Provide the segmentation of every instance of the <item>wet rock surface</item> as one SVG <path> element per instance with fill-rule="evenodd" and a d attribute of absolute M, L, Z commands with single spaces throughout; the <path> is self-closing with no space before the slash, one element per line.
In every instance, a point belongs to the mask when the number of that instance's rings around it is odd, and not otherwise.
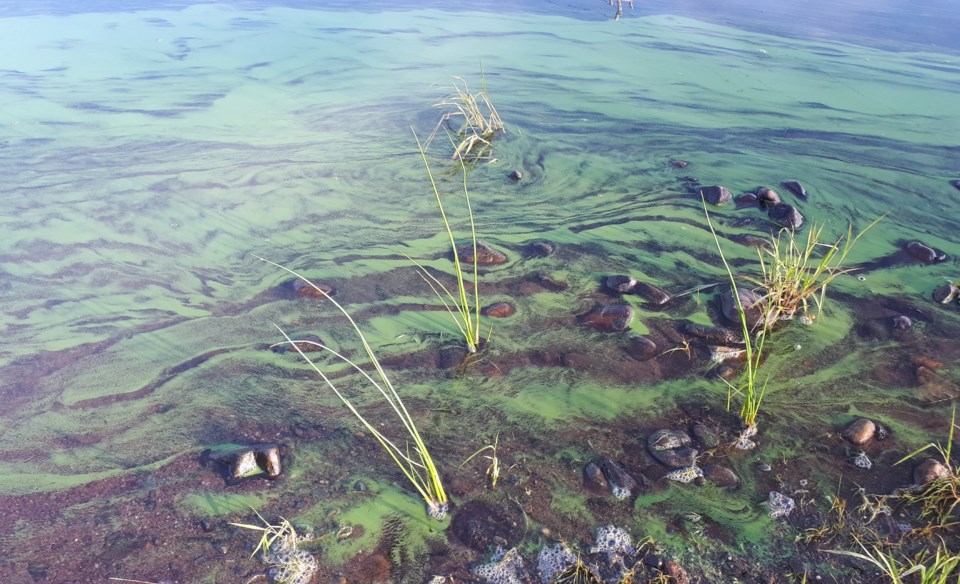
<path fill-rule="evenodd" d="M 663 305 L 671 300 L 671 296 L 656 286 L 643 282 L 637 282 L 633 288 L 632 293 L 641 297 L 650 303 L 658 306 Z"/>
<path fill-rule="evenodd" d="M 626 350 L 631 357 L 639 361 L 646 361 L 655 357 L 659 354 L 659 350 L 655 342 L 648 337 L 644 336 L 634 336 L 629 339 Z"/>
<path fill-rule="evenodd" d="M 804 220 L 802 214 L 792 205 L 781 203 L 776 204 L 772 204 L 768 206 L 768 217 L 775 223 L 786 228 L 796 230 L 802 227 Z"/>
<path fill-rule="evenodd" d="M 777 192 L 767 187 L 760 187 L 756 192 L 757 202 L 761 208 L 767 208 L 782 203 L 781 198 Z"/>
<path fill-rule="evenodd" d="M 707 449 L 716 448 L 720 443 L 719 435 L 711 428 L 707 425 L 702 423 L 696 423 L 690 428 L 694 439 Z"/>
<path fill-rule="evenodd" d="M 871 420 L 862 417 L 854 420 L 844 429 L 842 433 L 843 437 L 853 444 L 858 445 L 863 445 L 873 439 L 876 433 L 876 424 Z"/>
<path fill-rule="evenodd" d="M 227 465 L 229 469 L 229 473 L 232 478 L 240 478 L 264 472 L 268 477 L 277 478 L 282 472 L 282 468 L 279 447 L 274 444 L 259 444 L 248 447 L 234 449 L 226 451 L 209 453 L 209 458 L 220 463 Z"/>
<path fill-rule="evenodd" d="M 741 288 L 737 288 L 740 304 L 743 308 L 748 327 L 751 329 L 755 329 L 763 323 L 765 317 L 763 300 L 761 296 L 752 290 Z M 729 322 L 736 324 L 740 324 L 739 310 L 731 289 L 727 289 L 720 296 L 722 313 Z M 772 322 L 765 323 L 769 326 Z"/>
<path fill-rule="evenodd" d="M 911 241 L 906 244 L 905 249 L 912 258 L 923 263 L 932 264 L 945 261 L 947 257 L 945 253 L 932 247 L 918 241 Z"/>
<path fill-rule="evenodd" d="M 744 193 L 737 196 L 734 200 L 735 204 L 738 208 L 742 208 L 755 207 L 759 206 L 759 201 L 757 195 L 754 193 Z"/>
<path fill-rule="evenodd" d="M 656 452 L 674 449 L 690 445 L 692 441 L 689 435 L 683 431 L 666 429 L 662 429 L 655 432 L 647 438 L 647 445 L 651 452 Z"/>
<path fill-rule="evenodd" d="M 937 303 L 945 305 L 952 303 L 960 296 L 960 287 L 957 286 L 951 283 L 946 283 L 937 287 L 933 292 L 933 298 Z"/>
<path fill-rule="evenodd" d="M 808 194 L 805 188 L 799 181 L 795 180 L 786 180 L 781 183 L 784 187 L 793 193 L 800 198 L 804 200 L 808 199 Z"/>
<path fill-rule="evenodd" d="M 460 261 L 471 264 L 475 263 L 480 266 L 491 266 L 500 265 L 506 263 L 508 259 L 506 255 L 485 243 L 478 242 L 476 248 L 476 256 L 472 244 L 462 245 L 457 248 L 457 254 Z"/>
<path fill-rule="evenodd" d="M 553 242 L 547 241 L 536 241 L 529 245 L 528 249 L 530 257 L 539 257 L 543 258 L 552 256 L 557 251 L 557 246 Z"/>
<path fill-rule="evenodd" d="M 676 469 L 691 467 L 695 467 L 698 451 L 688 446 L 681 446 L 683 447 L 661 450 L 655 450 L 651 449 L 651 454 L 662 464 L 669 468 Z"/>
<path fill-rule="evenodd" d="M 706 480 L 721 487 L 730 488 L 736 487 L 739 483 L 739 479 L 735 473 L 730 469 L 726 467 L 718 465 L 705 465 L 703 468 L 703 475 Z"/>
<path fill-rule="evenodd" d="M 726 187 L 720 186 L 707 186 L 700 189 L 699 194 L 709 203 L 715 205 L 723 205 L 730 202 L 732 199 L 732 194 Z"/>
<path fill-rule="evenodd" d="M 686 323 L 680 328 L 684 333 L 710 343 L 728 345 L 741 345 L 745 343 L 742 334 L 729 328 L 723 327 L 714 327 L 702 325 L 694 323 Z"/>
<path fill-rule="evenodd" d="M 740 234 L 732 237 L 732 240 L 741 245 L 749 247 L 754 247 L 768 249 L 772 246 L 769 238 L 766 238 L 748 234 Z"/>
<path fill-rule="evenodd" d="M 582 323 L 602 332 L 622 332 L 628 329 L 633 319 L 634 312 L 632 307 L 628 305 L 612 305 L 608 306 L 598 306 L 580 318 Z"/>
<path fill-rule="evenodd" d="M 637 280 L 631 276 L 627 275 L 612 275 L 606 279 L 605 284 L 608 289 L 619 294 L 626 294 L 631 293 L 637 284 Z"/>
<path fill-rule="evenodd" d="M 917 465 L 913 472 L 914 485 L 925 485 L 938 479 L 945 478 L 950 475 L 950 471 L 944 464 L 937 460 L 931 458 L 923 461 Z"/>
<path fill-rule="evenodd" d="M 896 331 L 904 331 L 908 330 L 912 328 L 913 324 L 912 320 L 908 317 L 903 315 L 898 315 L 891 318 L 890 323 L 892 329 Z"/>
<path fill-rule="evenodd" d="M 280 353 L 291 352 L 295 353 L 300 352 L 306 353 L 323 351 L 323 341 L 319 336 L 312 334 L 305 334 L 294 337 L 292 342 L 285 342 L 273 345 L 270 347 L 273 352 Z"/>
<path fill-rule="evenodd" d="M 619 499 L 623 499 L 634 493 L 637 487 L 637 482 L 623 467 L 613 460 L 607 459 L 602 459 L 598 465 L 611 489 L 612 494 Z"/>

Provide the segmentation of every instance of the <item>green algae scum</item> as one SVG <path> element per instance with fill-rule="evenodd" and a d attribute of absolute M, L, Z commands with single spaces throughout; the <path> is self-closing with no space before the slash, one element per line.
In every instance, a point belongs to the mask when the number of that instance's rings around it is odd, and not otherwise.
<path fill-rule="evenodd" d="M 0 331 L 0 583 L 136 581 L 154 583 L 314 582 L 318 583 L 785 582 L 888 582 L 917 564 L 957 581 L 957 508 L 936 519 L 923 514 L 920 485 L 957 485 L 958 461 L 933 448 L 901 461 L 926 443 L 946 445 L 959 388 L 960 196 L 957 14 L 945 2 L 907 3 L 882 16 L 856 0 L 801 9 L 772 1 L 762 14 L 742 2 L 636 2 L 615 21 L 616 2 L 331 3 L 314 9 L 295 2 L 110 2 L 0 7 L 0 197 Z M 820 226 L 826 243 L 884 217 L 855 244 L 816 318 L 780 320 L 767 331 L 757 379 L 768 381 L 750 450 L 733 447 L 743 428 L 727 386 L 743 379 L 741 324 L 722 304 L 730 285 L 700 202 L 710 186 L 725 186 L 735 198 L 708 211 L 739 287 L 761 275 L 757 250 L 800 214 L 799 239 Z M 457 290 L 449 238 L 410 128 L 423 137 L 435 129 L 458 77 L 485 93 L 506 125 L 482 160 L 461 169 L 442 129 L 426 152 L 453 234 L 471 233 L 462 182 L 466 177 L 479 244 L 480 343 L 475 354 L 419 271 Z M 388 374 L 438 469 L 451 508 L 437 521 L 389 456 L 274 327 L 281 327 L 312 359 L 370 422 L 414 462 L 418 456 L 389 403 L 339 353 L 373 374 L 357 335 L 330 301 L 255 255 L 303 274 L 347 309 Z M 252 556 L 259 535 L 231 524 L 260 524 L 257 515 L 276 526 L 288 520 L 298 536 Z M 302 574 L 277 569 L 277 560 L 312 556 Z M 762 186 L 777 191 L 780 204 L 755 199 Z M 895 557 L 894 574 L 865 558 Z M 468 287 L 475 267 L 463 262 Z"/>

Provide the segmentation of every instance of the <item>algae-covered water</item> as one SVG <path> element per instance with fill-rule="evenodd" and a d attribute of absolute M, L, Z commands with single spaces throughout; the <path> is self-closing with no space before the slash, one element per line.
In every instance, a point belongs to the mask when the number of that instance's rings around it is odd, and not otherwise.
<path fill-rule="evenodd" d="M 614 22 L 613 7 L 598 1 L 524 6 L 481 3 L 305 6 L 295 3 L 186 3 L 0 8 L 0 331 L 0 579 L 4 582 L 100 582 L 112 577 L 153 582 L 265 582 L 265 565 L 250 554 L 258 536 L 229 525 L 286 517 L 315 537 L 303 545 L 320 561 L 319 582 L 484 582 L 470 567 L 489 560 L 497 545 L 518 547 L 534 579 L 537 551 L 559 540 L 587 553 L 599 526 L 615 524 L 686 567 L 693 581 L 758 581 L 806 574 L 832 581 L 875 581 L 862 564 L 794 543 L 827 510 L 830 495 L 887 494 L 912 482 L 911 464 L 893 464 L 929 440 L 946 440 L 952 400 L 958 395 L 958 305 L 935 303 L 933 290 L 960 277 L 958 161 L 960 52 L 949 6 L 769 6 L 769 13 L 693 2 L 638 4 Z M 732 470 L 738 484 L 672 483 L 647 451 L 645 438 L 657 430 L 709 426 L 727 443 L 740 429 L 704 343 L 688 337 L 684 324 L 725 325 L 716 300 L 726 278 L 697 193 L 701 185 L 725 185 L 735 194 L 772 186 L 830 241 L 884 217 L 858 241 L 847 262 L 862 269 L 834 281 L 816 324 L 779 326 L 769 338 L 762 374 L 768 381 L 755 451 L 701 446 L 701 461 Z M 434 131 L 457 76 L 475 92 L 484 87 L 506 125 L 490 159 L 469 170 L 467 182 L 480 240 L 507 254 L 507 263 L 480 269 L 481 303 L 511 302 L 515 316 L 483 319 L 484 350 L 463 363 L 462 338 L 407 255 L 449 282 L 453 257 L 415 141 Z M 358 337 L 327 301 L 297 296 L 289 274 L 256 259 L 256 254 L 331 286 L 383 362 L 439 465 L 452 501 L 451 519 L 434 521 L 393 463 L 300 357 L 268 350 L 283 336 L 312 334 L 353 359 L 363 355 Z M 756 249 L 736 244 L 738 235 L 770 236 L 771 224 L 760 209 L 730 204 L 709 210 L 725 253 L 740 276 L 758 273 Z M 372 388 L 329 356 L 316 361 L 381 430 L 402 444 L 396 419 Z M 262 443 L 280 445 L 282 477 L 233 479 L 214 453 Z M 442 135 L 427 152 L 460 242 L 470 233 L 459 175 Z M 626 501 L 584 483 L 586 465 L 615 460 L 639 483 Z M 874 463 L 870 471 L 849 462 L 860 450 L 838 435 L 858 415 L 881 422 L 892 437 L 863 446 Z M 674 295 L 663 307 L 605 290 L 605 279 L 627 273 Z M 586 325 L 591 308 L 629 303 L 634 315 L 625 330 L 607 333 Z M 772 490 L 792 495 L 799 508 L 786 519 L 772 519 L 763 504 Z M 503 473 L 494 489 L 485 475 L 492 449 L 463 464 L 476 450 L 495 443 Z M 905 250 L 915 240 L 946 256 L 928 263 Z M 640 334 L 657 346 L 642 359 L 629 349 Z M 780 184 L 800 180 L 810 195 L 802 200 Z M 894 329 L 895 316 L 909 316 L 911 329 Z M 904 509 L 903 524 L 923 526 Z"/>

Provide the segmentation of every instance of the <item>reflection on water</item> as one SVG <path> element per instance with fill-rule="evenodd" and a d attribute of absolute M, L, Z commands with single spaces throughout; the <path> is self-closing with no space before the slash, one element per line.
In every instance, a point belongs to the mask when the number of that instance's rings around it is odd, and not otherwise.
<path fill-rule="evenodd" d="M 294 357 L 268 351 L 277 323 L 298 334 L 315 334 L 351 355 L 358 349 L 343 322 L 319 302 L 296 297 L 288 281 L 249 254 L 265 255 L 335 287 L 416 407 L 460 506 L 479 497 L 520 505 L 528 520 L 573 539 L 589 538 L 595 525 L 618 522 L 682 551 L 687 544 L 673 521 L 684 512 L 705 515 L 714 545 L 768 541 L 776 528 L 757 505 L 775 485 L 773 475 L 757 474 L 751 457 L 711 454 L 740 477 L 734 496 L 714 486 L 667 486 L 648 470 L 636 436 L 703 418 L 726 432 L 737 428 L 722 412 L 725 388 L 686 344 L 680 323 L 717 320 L 712 293 L 683 293 L 723 279 L 693 184 L 724 184 L 736 194 L 798 178 L 811 194 L 808 200 L 792 199 L 810 223 L 823 223 L 832 237 L 888 213 L 852 254 L 870 270 L 837 282 L 835 302 L 816 327 L 782 331 L 769 361 L 774 381 L 758 459 L 784 462 L 783 479 L 832 482 L 845 464 L 843 445 L 808 446 L 862 411 L 881 417 L 896 429 L 890 464 L 946 424 L 943 404 L 931 407 L 915 397 L 913 369 L 889 365 L 920 356 L 949 363 L 955 357 L 956 309 L 934 305 L 930 292 L 957 273 L 956 134 L 957 47 L 946 4 L 835 7 L 832 19 L 814 5 L 765 4 L 762 12 L 681 2 L 644 3 L 615 24 L 605 3 L 583 6 L 545 2 L 528 8 L 480 1 L 448 8 L 338 4 L 318 11 L 293 4 L 84 3 L 84 11 L 57 5 L 5 6 L 0 25 L 0 172 L 0 293 L 4 342 L 0 350 L 0 500 L 5 546 L 57 541 L 52 558 L 12 552 L 5 581 L 66 576 L 230 581 L 259 568 L 224 526 L 251 505 L 312 524 L 324 562 L 342 562 L 381 543 L 383 521 L 400 514 L 407 531 L 389 541 L 435 573 L 463 571 L 467 561 L 427 563 L 427 550 L 459 545 L 433 530 L 374 444 L 355 435 L 346 413 Z M 496 145 L 497 160 L 469 174 L 481 239 L 508 253 L 509 263 L 481 273 L 485 299 L 513 302 L 518 315 L 494 323 L 488 354 L 456 375 L 449 367 L 455 331 L 428 289 L 403 254 L 449 272 L 444 237 L 410 131 L 428 135 L 440 114 L 431 105 L 450 91 L 454 75 L 479 88 L 481 63 L 488 89 L 509 131 Z M 597 333 L 577 319 L 597 302 L 612 302 L 599 285 L 609 275 L 629 273 L 676 296 L 664 308 L 630 297 L 634 317 L 625 333 Z M 280 441 L 288 468 L 282 481 L 225 482 L 205 448 Z M 582 465 L 606 456 L 653 480 L 631 509 L 583 493 Z M 769 232 L 757 210 L 722 208 L 715 215 L 737 269 L 754 270 L 754 250 L 733 244 L 736 236 Z M 492 495 L 461 461 L 498 435 L 514 478 Z M 947 253 L 947 262 L 927 266 L 901 251 L 914 239 Z M 628 347 L 630 335 L 647 335 L 659 347 L 639 361 Z M 901 313 L 919 324 L 908 334 L 892 334 L 884 321 Z M 216 530 L 179 533 L 205 515 Z M 949 398 L 955 373 L 946 368 L 937 382 Z M 430 153 L 440 169 L 450 153 L 437 144 Z M 464 211 L 453 201 L 450 212 L 462 234 Z M 347 524 L 364 527 L 341 541 L 335 535 Z M 372 396 L 357 396 L 370 412 L 380 411 Z M 459 181 L 446 178 L 440 188 L 455 193 Z M 80 546 L 72 529 L 94 539 Z M 551 241 L 549 255 L 530 246 Z"/>

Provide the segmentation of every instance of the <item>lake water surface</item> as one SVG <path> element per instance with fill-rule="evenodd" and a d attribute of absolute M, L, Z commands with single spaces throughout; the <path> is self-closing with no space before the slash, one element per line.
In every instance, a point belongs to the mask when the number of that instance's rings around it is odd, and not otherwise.
<path fill-rule="evenodd" d="M 726 3 L 641 1 L 617 22 L 605 2 L 330 3 L 100 3 L 0 6 L 0 331 L 0 579 L 4 582 L 101 582 L 110 577 L 153 582 L 257 582 L 266 566 L 250 554 L 258 536 L 228 524 L 286 517 L 315 537 L 304 545 L 320 562 L 319 582 L 485 581 L 469 567 L 489 560 L 495 543 L 518 547 L 533 579 L 538 550 L 561 539 L 588 552 L 599 526 L 615 525 L 656 544 L 702 582 L 759 581 L 807 572 L 830 581 L 874 581 L 862 565 L 794 543 L 797 535 L 822 522 L 831 495 L 884 494 L 911 482 L 911 465 L 893 463 L 926 442 L 945 439 L 957 390 L 958 306 L 934 303 L 933 290 L 959 277 L 960 176 L 960 47 L 957 10 L 948 3 Z M 768 378 L 757 449 L 747 452 L 700 445 L 700 462 L 732 470 L 738 486 L 671 483 L 645 446 L 653 431 L 706 425 L 726 440 L 740 430 L 705 343 L 689 337 L 684 326 L 725 324 L 716 300 L 727 279 L 697 194 L 701 185 L 726 185 L 734 195 L 772 186 L 830 241 L 885 217 L 859 240 L 847 262 L 862 269 L 836 279 L 815 325 L 787 324 L 771 335 L 762 376 Z M 435 128 L 457 76 L 477 93 L 483 84 L 507 127 L 488 160 L 466 174 L 479 238 L 507 255 L 507 263 L 479 271 L 482 303 L 511 302 L 515 316 L 482 319 L 486 350 L 465 366 L 455 326 L 408 257 L 452 275 L 451 251 L 416 144 Z M 290 275 L 257 259 L 255 253 L 333 287 L 388 370 L 438 462 L 452 500 L 452 520 L 433 521 L 393 463 L 299 357 L 268 350 L 282 339 L 273 323 L 295 335 L 314 334 L 353 359 L 362 355 L 358 337 L 326 301 L 296 296 Z M 771 224 L 762 210 L 729 204 L 709 211 L 737 275 L 757 275 L 757 249 L 735 243 L 742 235 L 770 236 Z M 283 477 L 233 479 L 212 453 L 260 443 L 280 445 Z M 458 239 L 470 233 L 451 147 L 441 135 L 427 150 Z M 319 359 L 366 416 L 402 444 L 393 415 L 362 380 L 326 356 Z M 587 463 L 617 460 L 639 483 L 625 501 L 583 486 Z M 869 471 L 849 462 L 860 450 L 837 435 L 857 415 L 883 422 L 893 436 L 864 446 L 874 465 Z M 675 296 L 665 306 L 604 290 L 605 279 L 627 273 Z M 634 311 L 625 331 L 600 332 L 586 323 L 594 307 L 625 304 Z M 799 508 L 787 519 L 773 519 L 764 505 L 770 490 L 792 495 Z M 504 474 L 494 489 L 484 476 L 490 460 L 469 455 L 496 440 Z M 930 264 L 905 251 L 915 240 L 946 254 Z M 503 519 L 471 540 L 473 516 Z M 658 347 L 641 360 L 631 349 L 640 335 Z M 780 183 L 801 180 L 810 196 L 801 200 Z M 909 316 L 912 329 L 894 330 L 895 316 Z"/>

